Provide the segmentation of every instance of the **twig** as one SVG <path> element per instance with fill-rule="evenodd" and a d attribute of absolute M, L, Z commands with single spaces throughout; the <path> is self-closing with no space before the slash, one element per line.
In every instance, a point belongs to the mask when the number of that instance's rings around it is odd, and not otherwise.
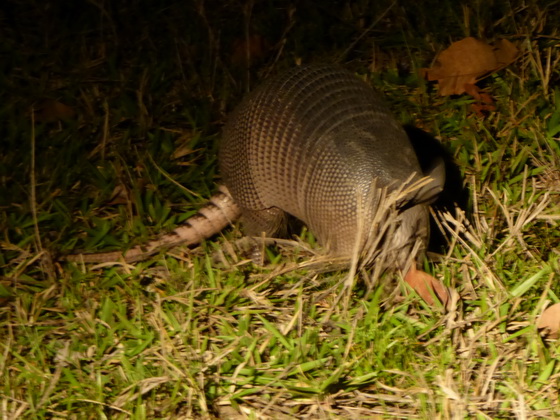
<path fill-rule="evenodd" d="M 34 231 L 36 244 L 38 253 L 42 253 L 43 249 L 39 230 L 37 213 L 36 196 L 36 187 L 35 164 L 36 157 L 35 154 L 35 120 L 34 109 L 32 105 L 31 114 L 31 156 L 30 179 L 30 204 L 34 227 Z"/>

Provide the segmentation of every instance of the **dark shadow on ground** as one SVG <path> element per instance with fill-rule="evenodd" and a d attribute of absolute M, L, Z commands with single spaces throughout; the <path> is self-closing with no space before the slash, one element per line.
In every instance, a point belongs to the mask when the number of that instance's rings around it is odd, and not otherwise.
<path fill-rule="evenodd" d="M 425 173 L 430 171 L 434 166 L 437 159 L 443 159 L 446 169 L 445 173 L 446 177 L 443 191 L 437 200 L 432 206 L 436 211 L 448 211 L 453 215 L 457 206 L 468 214 L 468 205 L 469 191 L 464 185 L 463 178 L 460 169 L 456 164 L 450 152 L 436 139 L 430 134 L 412 125 L 405 125 L 404 128 L 415 150 L 422 169 Z M 432 217 L 430 223 L 431 232 L 430 241 L 428 249 L 434 252 L 441 252 L 445 250 L 446 246 L 446 242 L 445 238 Z"/>

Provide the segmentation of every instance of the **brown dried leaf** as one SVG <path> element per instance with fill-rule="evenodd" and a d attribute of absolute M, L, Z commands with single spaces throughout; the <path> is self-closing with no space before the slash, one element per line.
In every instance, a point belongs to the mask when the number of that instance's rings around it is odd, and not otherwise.
<path fill-rule="evenodd" d="M 417 269 L 413 264 L 413 266 L 406 275 L 404 279 L 429 305 L 433 306 L 435 303 L 433 298 L 434 294 L 445 308 L 450 302 L 450 295 L 448 289 L 440 282 L 432 276 L 425 272 Z"/>
<path fill-rule="evenodd" d="M 491 96 L 487 93 L 480 90 L 478 86 L 473 84 L 465 85 L 465 92 L 475 98 L 477 102 L 471 105 L 471 109 L 480 117 L 484 117 L 485 113 L 497 110 L 495 104 L 494 106 L 494 101 Z"/>
<path fill-rule="evenodd" d="M 516 46 L 509 41 L 505 39 L 499 39 L 494 45 L 494 51 L 498 64 L 501 68 L 505 67 L 511 63 L 515 60 L 519 52 Z"/>
<path fill-rule="evenodd" d="M 483 103 L 475 103 L 470 106 L 470 109 L 478 115 L 476 116 L 483 117 L 489 113 L 495 111 L 496 107 L 493 105 L 487 105 Z"/>
<path fill-rule="evenodd" d="M 76 114 L 75 110 L 71 107 L 53 99 L 48 99 L 40 102 L 35 106 L 34 115 L 35 121 L 42 123 L 50 123 L 72 119 Z"/>
<path fill-rule="evenodd" d="M 549 338 L 555 339 L 559 338 L 560 322 L 560 303 L 556 303 L 556 304 L 549 306 L 541 315 L 537 323 L 537 327 L 539 330 L 543 330 L 542 333 Z"/>
<path fill-rule="evenodd" d="M 439 95 L 444 96 L 464 93 L 469 85 L 473 85 L 483 77 L 511 63 L 517 55 L 517 48 L 507 40 L 501 40 L 493 47 L 486 43 L 471 37 L 468 37 L 454 43 L 437 57 L 435 65 L 429 69 L 423 69 L 424 76 L 430 81 L 437 80 L 439 87 Z"/>

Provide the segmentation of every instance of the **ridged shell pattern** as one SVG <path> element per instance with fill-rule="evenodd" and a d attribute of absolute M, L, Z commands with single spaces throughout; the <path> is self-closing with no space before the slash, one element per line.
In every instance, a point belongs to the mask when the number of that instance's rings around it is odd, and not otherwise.
<path fill-rule="evenodd" d="M 263 231 L 269 236 L 282 232 L 285 212 L 303 221 L 332 253 L 349 256 L 356 247 L 358 218 L 367 225 L 372 219 L 372 212 L 359 204 L 372 195 L 372 186 L 398 188 L 411 178 L 420 179 L 422 175 L 415 153 L 405 133 L 376 92 L 365 82 L 346 70 L 333 66 L 301 66 L 266 82 L 248 95 L 233 112 L 225 127 L 219 157 L 222 177 L 234 200 L 240 207 L 248 232 L 256 236 Z M 400 232 L 401 236 L 416 236 L 418 229 L 426 231 L 419 234 L 425 242 L 427 232 L 427 210 L 406 211 L 416 220 L 407 220 L 403 225 L 407 232 Z"/>

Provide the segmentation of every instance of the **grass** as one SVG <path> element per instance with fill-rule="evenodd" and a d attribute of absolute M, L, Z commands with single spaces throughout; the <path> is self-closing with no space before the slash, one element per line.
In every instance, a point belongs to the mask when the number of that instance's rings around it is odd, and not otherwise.
<path fill-rule="evenodd" d="M 0 107 L 0 224 L 3 233 L 0 243 L 0 418 L 60 419 L 317 418 L 559 418 L 560 348 L 557 341 L 544 339 L 536 329 L 536 320 L 546 306 L 559 301 L 560 130 L 558 2 L 469 2 L 460 7 L 453 2 L 341 2 L 326 7 L 309 2 L 249 2 L 245 5 L 216 2 L 142 2 L 43 3 L 31 1 L 3 3 L 0 54 L 0 91 L 5 99 Z M 300 61 L 323 60 L 339 56 L 346 66 L 363 74 L 386 95 L 399 119 L 435 134 L 452 154 L 469 189 L 468 218 L 449 214 L 438 217 L 448 244 L 436 251 L 425 269 L 457 290 L 462 298 L 445 314 L 407 293 L 396 276 L 387 276 L 371 291 L 357 275 L 348 301 L 337 299 L 347 272 L 322 273 L 304 263 L 317 259 L 313 236 L 304 232 L 302 247 L 268 247 L 269 265 L 255 267 L 235 245 L 240 233 L 233 228 L 191 250 L 179 247 L 134 265 L 79 265 L 60 262 L 56 256 L 76 250 L 126 249 L 180 223 L 194 213 L 219 183 L 215 158 L 220 129 L 228 112 L 258 80 Z M 514 64 L 483 81 L 497 102 L 497 111 L 482 118 L 471 112 L 468 97 L 439 98 L 433 86 L 419 79 L 415 70 L 426 65 L 451 41 L 470 35 L 490 38 L 504 35 L 519 45 L 523 53 Z M 77 115 L 50 120 L 45 113 L 30 114 L 52 99 L 71 107 Z M 247 70 L 238 49 L 247 34 L 256 34 L 252 66 Z"/>

